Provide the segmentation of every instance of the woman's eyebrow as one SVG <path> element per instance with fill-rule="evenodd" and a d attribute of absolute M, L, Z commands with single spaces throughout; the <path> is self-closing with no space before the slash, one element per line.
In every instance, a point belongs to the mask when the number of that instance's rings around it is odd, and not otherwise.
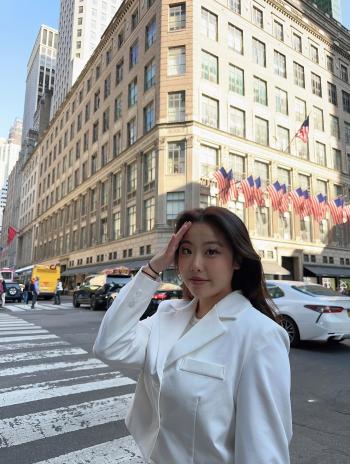
<path fill-rule="evenodd" d="M 217 241 L 207 241 L 202 243 L 204 244 L 202 245 L 209 245 L 213 244 L 217 245 L 221 247 L 225 247 L 224 246 L 221 242 Z M 187 240 L 181 240 L 180 243 L 180 245 L 185 244 L 194 244 L 191 241 Z"/>

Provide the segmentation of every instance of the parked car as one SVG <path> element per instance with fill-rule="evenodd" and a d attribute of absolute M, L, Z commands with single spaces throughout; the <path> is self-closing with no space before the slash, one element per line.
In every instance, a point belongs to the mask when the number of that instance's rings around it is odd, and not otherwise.
<path fill-rule="evenodd" d="M 23 297 L 23 293 L 19 283 L 15 282 L 9 282 L 11 283 L 6 283 L 6 287 L 5 302 L 10 301 L 18 302 L 22 302 Z"/>
<path fill-rule="evenodd" d="M 267 280 L 267 287 L 270 295 L 277 307 L 281 318 L 282 325 L 288 333 L 290 340 L 291 346 L 297 346 L 301 340 L 328 341 L 339 342 L 346 339 L 350 339 L 350 298 L 318 284 L 296 281 L 291 281 Z"/>
<path fill-rule="evenodd" d="M 131 280 L 132 276 L 127 268 L 123 267 L 112 269 L 107 269 L 98 274 L 88 276 L 84 282 L 73 292 L 73 305 L 76 309 L 82 305 L 88 305 L 92 310 L 96 310 L 100 308 L 107 307 L 105 300 L 108 301 L 108 298 L 105 298 L 108 292 L 114 284 L 119 290 L 124 285 Z"/>
<path fill-rule="evenodd" d="M 170 283 L 162 283 L 158 289 L 154 294 L 146 310 L 139 320 L 141 320 L 151 316 L 156 312 L 160 303 L 165 300 L 172 299 L 177 299 L 182 297 L 182 290 L 180 286 Z M 111 291 L 109 296 L 107 305 L 109 307 L 117 296 L 118 292 Z"/>

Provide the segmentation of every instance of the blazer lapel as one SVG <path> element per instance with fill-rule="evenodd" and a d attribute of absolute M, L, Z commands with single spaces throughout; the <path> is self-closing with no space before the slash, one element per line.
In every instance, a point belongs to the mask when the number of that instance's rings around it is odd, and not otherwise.
<path fill-rule="evenodd" d="M 168 367 L 178 359 L 199 348 L 225 333 L 227 330 L 220 320 L 216 308 L 214 308 L 208 312 L 203 319 L 198 322 L 182 337 L 175 343 L 168 356 L 165 362 L 164 368 Z M 189 323 L 190 318 L 188 320 Z"/>

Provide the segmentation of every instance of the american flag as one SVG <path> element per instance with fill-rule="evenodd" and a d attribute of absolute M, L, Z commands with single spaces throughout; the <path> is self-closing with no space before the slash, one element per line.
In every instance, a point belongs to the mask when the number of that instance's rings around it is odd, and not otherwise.
<path fill-rule="evenodd" d="M 306 189 L 303 193 L 303 196 L 304 200 L 302 204 L 302 206 L 299 213 L 301 217 L 309 216 L 312 214 L 312 210 L 309 192 Z"/>
<path fill-rule="evenodd" d="M 255 185 L 253 194 L 255 202 L 257 205 L 258 206 L 265 206 L 265 203 L 264 194 L 261 188 L 261 178 L 259 177 L 258 176 L 255 180 Z"/>
<path fill-rule="evenodd" d="M 279 212 L 283 213 L 289 210 L 289 194 L 287 191 L 286 185 L 284 184 L 282 184 L 280 189 L 281 195 L 280 201 L 279 208 L 278 207 Z"/>
<path fill-rule="evenodd" d="M 333 220 L 334 224 L 342 224 L 343 222 L 343 212 L 344 200 L 339 197 L 327 203 Z"/>
<path fill-rule="evenodd" d="M 219 170 L 215 171 L 213 175 L 217 183 L 219 191 L 219 195 L 220 197 L 220 192 L 224 190 L 226 187 L 227 172 L 226 171 L 224 167 L 221 167 Z"/>
<path fill-rule="evenodd" d="M 237 201 L 239 194 L 237 186 L 235 181 L 233 177 L 233 173 L 231 168 L 228 174 L 229 188 L 229 196 L 231 201 Z"/>
<path fill-rule="evenodd" d="M 350 204 L 343 206 L 343 221 L 346 222 L 350 222 Z"/>
<path fill-rule="evenodd" d="M 300 214 L 304 200 L 304 193 L 300 186 L 298 188 L 290 192 L 289 195 L 290 198 L 293 206 L 293 208 L 296 213 L 296 214 Z"/>
<path fill-rule="evenodd" d="M 249 176 L 249 177 L 243 180 L 241 180 L 240 186 L 244 196 L 245 202 L 245 206 L 248 207 L 252 206 L 254 203 L 254 189 L 255 185 L 254 180 L 252 175 Z"/>
<path fill-rule="evenodd" d="M 323 219 L 325 214 L 325 210 L 323 206 L 325 205 L 325 197 L 320 193 L 317 195 L 311 195 L 310 197 L 311 211 L 312 216 L 314 217 L 317 222 L 319 222 Z"/>
<path fill-rule="evenodd" d="M 267 186 L 267 190 L 271 201 L 271 205 L 273 209 L 274 210 L 278 210 L 280 205 L 281 194 L 280 193 L 281 187 L 279 181 L 275 181 L 274 183 Z"/>
<path fill-rule="evenodd" d="M 309 117 L 308 115 L 297 132 L 295 136 L 299 138 L 305 143 L 308 141 L 309 131 Z"/>

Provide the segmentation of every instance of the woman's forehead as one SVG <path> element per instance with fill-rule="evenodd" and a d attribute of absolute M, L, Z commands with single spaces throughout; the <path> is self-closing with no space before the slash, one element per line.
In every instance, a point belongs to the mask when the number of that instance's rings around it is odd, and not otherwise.
<path fill-rule="evenodd" d="M 224 244 L 226 241 L 222 232 L 217 228 L 205 223 L 194 223 L 185 235 L 183 240 L 188 240 L 194 243 L 204 243 L 209 241 L 212 242 L 221 242 Z"/>

